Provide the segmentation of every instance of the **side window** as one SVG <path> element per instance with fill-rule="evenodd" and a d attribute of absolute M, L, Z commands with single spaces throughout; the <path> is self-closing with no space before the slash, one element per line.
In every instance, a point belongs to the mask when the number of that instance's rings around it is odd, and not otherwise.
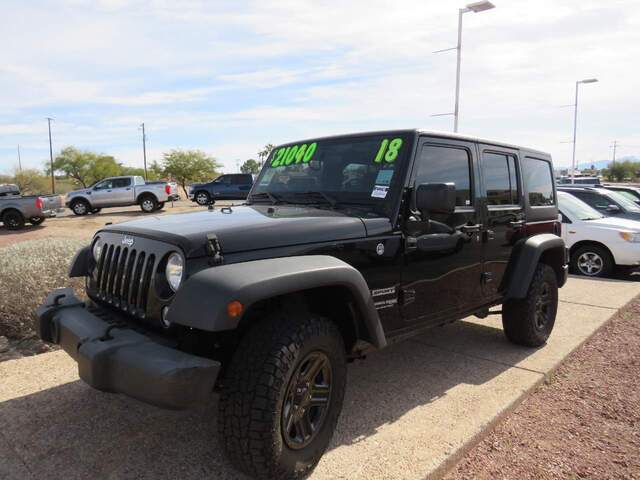
<path fill-rule="evenodd" d="M 122 188 L 129 187 L 131 184 L 131 179 L 129 178 L 121 178 L 117 179 L 114 179 L 113 184 L 115 189 L 116 188 Z"/>
<path fill-rule="evenodd" d="M 96 185 L 95 188 L 97 190 L 109 189 L 113 188 L 113 181 L 111 180 L 104 180 Z"/>
<path fill-rule="evenodd" d="M 530 157 L 525 157 L 522 163 L 523 171 L 523 175 L 525 190 L 528 196 L 530 206 L 550 206 L 554 205 L 553 183 L 553 176 L 550 162 L 543 160 Z"/>
<path fill-rule="evenodd" d="M 574 192 L 574 196 L 586 203 L 593 208 L 602 208 L 602 204 L 607 202 L 602 201 L 599 195 L 594 194 L 589 192 Z"/>
<path fill-rule="evenodd" d="M 455 183 L 456 193 L 456 206 L 472 206 L 470 157 L 468 151 L 462 148 L 426 145 L 422 148 L 418 164 L 418 168 L 415 181 L 416 185 L 424 183 L 447 183 L 451 182 Z"/>
<path fill-rule="evenodd" d="M 519 203 L 516 167 L 515 166 L 515 157 L 511 155 L 494 153 L 488 152 L 484 152 L 482 158 L 482 172 L 486 189 L 487 201 L 488 205 L 511 205 Z"/>

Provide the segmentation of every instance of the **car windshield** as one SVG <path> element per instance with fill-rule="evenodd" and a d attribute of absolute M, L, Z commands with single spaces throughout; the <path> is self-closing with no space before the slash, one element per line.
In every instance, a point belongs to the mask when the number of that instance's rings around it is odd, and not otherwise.
<path fill-rule="evenodd" d="M 558 202 L 560 211 L 564 214 L 574 219 L 581 220 L 581 221 L 594 220 L 604 218 L 604 216 L 584 202 L 572 195 L 564 192 L 558 192 Z"/>
<path fill-rule="evenodd" d="M 634 203 L 639 201 L 639 198 L 632 193 L 628 191 L 620 190 L 615 190 L 615 192 L 621 195 L 634 202 Z"/>
<path fill-rule="evenodd" d="M 614 200 L 623 207 L 626 211 L 633 212 L 640 212 L 640 208 L 635 202 L 630 200 L 623 195 L 621 193 L 609 190 L 606 195 Z"/>
<path fill-rule="evenodd" d="M 362 206 L 386 215 L 390 214 L 396 197 L 402 186 L 402 173 L 411 145 L 408 134 L 391 133 L 387 135 L 373 135 L 342 137 L 307 141 L 283 146 L 274 149 L 256 181 L 249 197 L 250 203 L 261 202 L 327 205 L 333 208 L 348 205 Z"/>

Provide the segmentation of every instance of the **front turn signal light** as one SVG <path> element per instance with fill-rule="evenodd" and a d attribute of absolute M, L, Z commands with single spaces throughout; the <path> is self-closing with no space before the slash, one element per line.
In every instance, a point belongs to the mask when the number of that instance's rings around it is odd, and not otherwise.
<path fill-rule="evenodd" d="M 227 304 L 227 312 L 230 318 L 236 318 L 238 317 L 242 314 L 243 308 L 243 306 L 239 301 L 235 300 Z"/>

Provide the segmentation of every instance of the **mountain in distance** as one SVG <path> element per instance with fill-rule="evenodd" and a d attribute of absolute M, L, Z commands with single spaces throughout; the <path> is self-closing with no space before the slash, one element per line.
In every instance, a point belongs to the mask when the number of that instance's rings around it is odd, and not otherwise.
<path fill-rule="evenodd" d="M 600 170 L 608 167 L 612 160 L 608 159 L 609 160 L 602 160 L 594 162 L 588 162 L 578 163 L 576 167 L 580 170 L 585 169 L 590 169 L 592 165 L 597 169 Z M 640 162 L 640 157 L 634 156 L 623 156 L 616 159 L 616 161 L 620 161 L 620 162 L 628 160 L 632 162 Z"/>

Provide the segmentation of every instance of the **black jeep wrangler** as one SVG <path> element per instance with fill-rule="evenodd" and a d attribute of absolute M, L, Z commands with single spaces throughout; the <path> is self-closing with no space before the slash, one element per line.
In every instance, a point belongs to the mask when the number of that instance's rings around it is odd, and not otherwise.
<path fill-rule="evenodd" d="M 306 140 L 277 147 L 270 155 L 243 206 L 215 208 L 196 213 L 146 218 L 103 228 L 74 258 L 69 276 L 86 278 L 87 303 L 78 300 L 70 289 L 54 290 L 38 310 L 40 338 L 59 345 L 77 361 L 81 379 L 97 389 L 125 394 L 151 404 L 171 408 L 187 408 L 210 400 L 213 390 L 219 390 L 219 429 L 222 442 L 235 467 L 260 478 L 300 478 L 311 471 L 327 448 L 340 413 L 345 390 L 347 362 L 432 327 L 474 315 L 485 317 L 492 306 L 501 305 L 505 333 L 509 341 L 532 348 L 543 345 L 554 328 L 559 288 L 567 279 L 566 248 L 560 236 L 551 160 L 548 154 L 502 143 L 418 130 L 398 130 Z"/>

